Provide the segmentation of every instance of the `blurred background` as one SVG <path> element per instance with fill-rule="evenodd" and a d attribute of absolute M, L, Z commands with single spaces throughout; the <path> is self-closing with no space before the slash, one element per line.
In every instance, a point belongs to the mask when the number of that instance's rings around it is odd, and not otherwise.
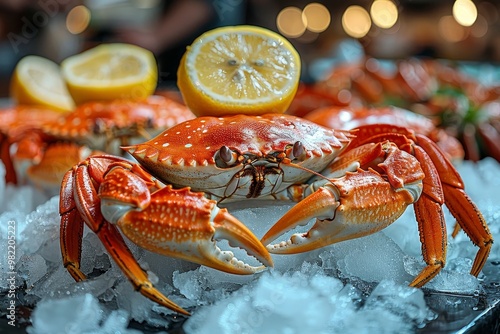
<path fill-rule="evenodd" d="M 364 54 L 383 59 L 404 59 L 415 56 L 494 64 L 500 60 L 499 3 L 492 1 L 449 0 L 383 0 L 331 1 L 203 0 L 166 1 L 156 0 L 92 0 L 84 1 L 62 0 L 0 0 L 0 97 L 8 96 L 9 79 L 16 64 L 23 56 L 31 54 L 40 55 L 58 62 L 69 56 L 104 42 L 126 42 L 140 45 L 154 52 L 159 62 L 159 86 L 174 87 L 178 62 L 186 47 L 202 32 L 218 26 L 241 24 L 259 25 L 281 33 L 289 39 L 299 51 L 304 63 L 303 81 L 314 81 L 320 79 L 337 61 L 355 59 Z"/>

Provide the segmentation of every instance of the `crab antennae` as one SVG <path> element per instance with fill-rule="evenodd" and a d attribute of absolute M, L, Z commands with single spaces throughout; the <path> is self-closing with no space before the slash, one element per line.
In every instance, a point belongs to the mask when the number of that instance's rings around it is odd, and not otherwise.
<path fill-rule="evenodd" d="M 289 166 L 308 172 L 325 180 L 333 184 L 333 182 L 327 177 L 315 171 L 308 168 L 304 167 L 292 162 L 289 159 L 285 159 L 281 162 L 286 164 Z"/>

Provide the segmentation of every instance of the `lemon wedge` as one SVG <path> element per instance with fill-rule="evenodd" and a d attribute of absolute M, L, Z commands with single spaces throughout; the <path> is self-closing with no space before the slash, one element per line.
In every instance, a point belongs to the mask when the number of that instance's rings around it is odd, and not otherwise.
<path fill-rule="evenodd" d="M 207 115 L 249 114 L 254 115 L 269 113 L 284 113 L 289 106 L 297 90 L 300 77 L 301 64 L 299 55 L 291 43 L 279 34 L 260 27 L 244 25 L 218 28 L 207 32 L 196 39 L 187 49 L 181 61 L 178 71 L 178 86 L 188 107 L 198 116 Z"/>
<path fill-rule="evenodd" d="M 62 73 L 71 95 L 77 104 L 92 101 L 122 99 L 142 99 L 152 95 L 156 88 L 158 73 L 156 61 L 153 54 L 146 49 L 133 45 L 121 43 L 114 44 L 102 44 L 91 49 L 65 59 L 61 64 Z"/>
<path fill-rule="evenodd" d="M 23 58 L 18 62 L 14 70 L 10 85 L 10 95 L 17 104 L 45 106 L 58 111 L 70 111 L 74 109 L 75 104 L 67 89 L 58 64 L 50 60 L 40 56 L 31 55 Z"/>

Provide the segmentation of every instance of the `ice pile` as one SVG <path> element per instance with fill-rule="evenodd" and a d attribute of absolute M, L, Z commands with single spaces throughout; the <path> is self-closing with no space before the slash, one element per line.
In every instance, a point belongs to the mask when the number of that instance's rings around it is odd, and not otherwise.
<path fill-rule="evenodd" d="M 13 188 L 0 183 L 0 243 L 7 247 L 7 221 L 14 221 L 16 228 L 16 262 L 18 305 L 35 305 L 28 333 L 139 333 L 128 325 L 132 321 L 161 330 L 182 326 L 186 333 L 223 332 L 261 333 L 276 332 L 296 333 L 314 331 L 319 333 L 356 332 L 408 333 L 426 325 L 435 315 L 427 304 L 422 290 L 406 286 L 423 267 L 417 227 L 412 209 L 407 211 L 399 220 L 382 232 L 363 238 L 344 242 L 313 252 L 291 256 L 274 256 L 275 268 L 253 276 L 239 276 L 227 274 L 178 260 L 162 257 L 129 244 L 133 254 L 158 288 L 178 304 L 192 312 L 193 316 L 182 324 L 185 319 L 150 301 L 135 291 L 106 253 L 97 237 L 86 229 L 84 234 L 82 268 L 89 277 L 87 281 L 76 283 L 62 266 L 59 245 L 58 197 L 47 198 L 43 193 L 28 187 Z M 500 206 L 498 202 L 500 165 L 491 158 L 475 164 L 466 161 L 458 167 L 467 186 L 467 191 L 482 211 L 496 240 L 500 240 Z M 481 281 L 468 274 L 477 249 L 461 232 L 457 238 L 449 240 L 447 267 L 425 288 L 453 294 L 475 296 L 482 291 Z M 231 212 L 243 221 L 260 237 L 286 210 L 287 206 L 265 203 L 248 208 L 234 207 Z M 1 291 L 7 291 L 7 259 L 4 255 L 0 259 Z M 499 260 L 500 246 L 498 241 L 493 247 L 487 266 Z M 449 212 L 444 211 L 450 231 L 454 222 Z M 0 303 L 0 312 L 4 312 L 7 300 Z"/>

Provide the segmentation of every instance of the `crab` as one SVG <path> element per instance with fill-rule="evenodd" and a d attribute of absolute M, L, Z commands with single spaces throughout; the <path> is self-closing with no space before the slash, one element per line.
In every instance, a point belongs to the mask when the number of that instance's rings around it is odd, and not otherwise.
<path fill-rule="evenodd" d="M 378 107 L 361 107 L 357 108 L 351 107 L 339 107 L 331 106 L 317 109 L 304 116 L 304 118 L 313 121 L 318 124 L 331 128 L 349 130 L 362 125 L 373 124 L 393 124 L 413 129 L 417 133 L 423 134 L 433 140 L 453 163 L 458 163 L 464 159 L 464 150 L 460 142 L 455 138 L 433 124 L 431 120 L 424 116 L 412 112 L 408 110 L 392 106 Z"/>
<path fill-rule="evenodd" d="M 6 172 L 5 178 L 8 183 L 23 183 L 19 178 L 23 179 L 24 171 L 19 173 L 21 161 L 28 160 L 36 165 L 40 160 L 42 155 L 41 150 L 44 142 L 49 140 L 48 136 L 41 130 L 40 125 L 46 122 L 54 121 L 61 117 L 61 113 L 48 108 L 37 106 L 24 106 L 20 105 L 7 108 L 0 110 L 0 158 L 5 166 Z"/>
<path fill-rule="evenodd" d="M 109 102 L 103 101 L 92 102 L 81 105 L 75 111 L 64 116 L 55 121 L 47 122 L 42 125 L 42 131 L 60 140 L 71 141 L 110 153 L 118 154 L 121 150 L 117 150 L 116 143 L 124 145 L 135 139 L 150 139 L 164 130 L 184 121 L 194 118 L 194 114 L 184 105 L 166 97 L 154 95 L 142 100 L 117 100 Z"/>
<path fill-rule="evenodd" d="M 65 114 L 38 106 L 17 106 L 0 111 L 0 128 L 1 158 L 7 168 L 6 181 L 14 184 L 31 182 L 39 185 L 44 189 L 58 189 L 65 172 L 75 164 L 92 154 L 108 152 L 119 155 L 118 144 L 127 144 L 134 140 L 142 140 L 152 138 L 160 132 L 176 124 L 195 117 L 187 107 L 166 97 L 158 96 L 151 96 L 146 99 L 138 101 L 126 100 L 117 100 L 109 102 L 89 102 L 78 107 L 72 112 Z"/>
<path fill-rule="evenodd" d="M 414 207 L 418 223 L 425 267 L 409 285 L 420 288 L 438 274 L 445 264 L 447 236 L 441 205 L 446 204 L 460 225 L 479 249 L 471 269 L 473 276 L 479 274 L 489 254 L 493 240 L 482 214 L 465 192 L 463 182 L 453 166 L 432 140 L 409 129 L 392 125 L 368 125 L 349 131 L 329 129 L 299 117 L 280 114 L 269 114 L 260 116 L 201 117 L 178 124 L 145 143 L 123 147 L 138 163 L 110 155 L 92 156 L 76 165 L 64 175 L 60 196 L 61 231 L 60 237 L 63 263 L 76 282 L 87 278 L 80 268 L 82 238 L 84 223 L 97 235 L 110 255 L 141 294 L 179 313 L 190 314 L 155 288 L 126 245 L 124 237 L 141 247 L 160 254 L 190 261 L 235 274 L 254 274 L 274 264 L 270 253 L 286 254 L 310 251 L 344 240 L 365 236 L 381 230 L 396 220 L 411 203 Z M 224 207 L 227 202 L 251 199 L 286 200 L 297 202 L 260 240 L 241 222 L 234 218 Z M 261 264 L 251 265 L 238 259 L 230 251 L 222 251 L 218 246 L 218 239 L 227 239 L 230 245 L 242 248 Z M 285 240 L 277 242 L 288 231 L 316 219 L 309 231 L 294 234 Z"/>
<path fill-rule="evenodd" d="M 358 62 L 341 64 L 328 73 L 325 78 L 315 83 L 314 90 L 334 96 L 344 101 L 343 105 L 348 104 L 352 106 L 397 104 L 398 106 L 407 107 L 412 103 L 428 100 L 439 88 L 438 81 L 433 72 L 429 70 L 427 63 L 416 59 L 402 60 L 392 63 L 388 66 L 375 58 L 367 57 Z"/>

